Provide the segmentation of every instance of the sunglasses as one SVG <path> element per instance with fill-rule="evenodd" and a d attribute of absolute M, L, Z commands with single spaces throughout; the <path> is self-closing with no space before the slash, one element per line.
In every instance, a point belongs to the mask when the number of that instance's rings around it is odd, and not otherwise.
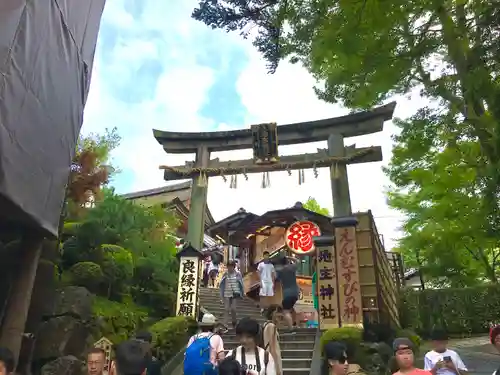
<path fill-rule="evenodd" d="M 346 363 L 348 358 L 346 356 L 342 356 L 337 359 L 337 360 L 339 364 L 344 364 Z"/>

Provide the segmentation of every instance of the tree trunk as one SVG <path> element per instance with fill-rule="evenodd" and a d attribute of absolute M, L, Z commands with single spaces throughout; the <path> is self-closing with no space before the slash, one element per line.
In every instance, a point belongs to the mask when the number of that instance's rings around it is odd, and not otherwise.
<path fill-rule="evenodd" d="M 24 238 L 21 242 L 19 250 L 22 254 L 18 270 L 17 277 L 13 284 L 5 318 L 1 327 L 0 340 L 0 347 L 7 347 L 13 352 L 16 365 L 18 360 L 27 317 L 30 305 L 33 286 L 42 247 L 43 238 L 37 236 L 33 233 L 29 233 L 33 238 Z"/>

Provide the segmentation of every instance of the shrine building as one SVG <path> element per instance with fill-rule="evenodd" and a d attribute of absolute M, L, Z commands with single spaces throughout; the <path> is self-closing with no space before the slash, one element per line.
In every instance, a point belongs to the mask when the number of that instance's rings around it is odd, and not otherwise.
<path fill-rule="evenodd" d="M 244 282 L 245 295 L 257 301 L 259 292 L 260 284 L 257 266 L 263 259 L 263 252 L 268 251 L 272 260 L 283 255 L 298 258 L 298 270 L 297 279 L 300 290 L 300 295 L 296 307 L 297 312 L 307 314 L 313 311 L 312 275 L 318 260 L 317 254 L 325 253 L 325 249 L 318 249 L 306 255 L 300 255 L 300 251 L 292 251 L 294 244 L 290 236 L 290 228 L 298 223 L 316 225 L 322 236 L 334 236 L 334 228 L 331 223 L 332 218 L 305 209 L 299 201 L 293 207 L 280 210 L 269 211 L 259 216 L 241 209 L 234 214 L 210 226 L 207 231 L 210 236 L 225 240 L 224 255 L 225 260 L 238 259 Z M 338 265 L 336 275 L 331 274 L 326 289 L 321 284 L 321 278 L 326 279 L 327 273 L 319 273 L 318 289 L 321 289 L 319 302 L 320 310 L 328 311 L 322 304 L 327 289 L 331 289 L 330 293 L 341 297 L 330 297 L 329 309 L 336 311 L 341 322 L 344 316 L 353 312 L 359 315 L 354 319 L 360 322 L 376 322 L 400 326 L 397 305 L 397 295 L 403 279 L 400 262 L 391 262 L 389 258 L 394 258 L 394 254 L 385 252 L 383 244 L 378 233 L 372 213 L 369 211 L 352 214 L 357 220 L 355 235 L 356 253 L 357 257 L 350 257 L 357 262 L 347 271 L 342 269 L 345 261 L 333 252 L 333 257 L 338 258 L 333 263 Z M 358 300 L 353 302 L 349 308 L 342 305 L 343 298 L 352 289 L 358 289 Z M 273 303 L 281 304 L 281 287 L 278 280 Z M 348 280 L 342 276 L 349 276 Z"/>

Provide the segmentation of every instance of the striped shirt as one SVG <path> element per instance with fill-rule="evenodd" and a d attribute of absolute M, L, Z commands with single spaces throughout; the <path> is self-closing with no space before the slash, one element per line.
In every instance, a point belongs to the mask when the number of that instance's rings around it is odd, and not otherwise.
<path fill-rule="evenodd" d="M 231 274 L 227 272 L 225 283 L 224 297 L 227 298 L 233 297 L 235 293 L 240 294 L 240 291 L 236 272 L 235 272 Z"/>

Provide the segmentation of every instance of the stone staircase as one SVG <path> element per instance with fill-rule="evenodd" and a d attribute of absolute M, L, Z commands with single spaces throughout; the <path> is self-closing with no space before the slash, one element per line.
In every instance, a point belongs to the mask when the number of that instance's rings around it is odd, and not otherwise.
<path fill-rule="evenodd" d="M 220 293 L 218 288 L 208 288 L 200 287 L 200 303 L 201 307 L 207 310 L 217 318 L 220 323 L 223 323 L 224 312 L 224 308 L 220 298 Z M 265 318 L 261 315 L 260 310 L 257 306 L 255 301 L 245 297 L 245 298 L 237 300 L 237 319 L 244 317 L 250 317 L 255 319 L 261 323 L 265 323 Z"/>
<path fill-rule="evenodd" d="M 283 366 L 283 375 L 309 375 L 310 371 L 313 354 L 316 329 L 298 328 L 294 334 L 290 334 L 283 329 L 279 329 L 280 335 L 280 344 Z M 220 301 L 219 293 L 218 289 L 201 288 L 200 293 L 200 303 L 203 308 L 215 316 L 221 321 L 223 317 L 223 307 Z M 244 317 L 250 317 L 254 318 L 262 324 L 266 321 L 260 313 L 259 309 L 254 301 L 245 298 L 245 299 L 238 301 L 237 309 L 238 319 Z M 235 335 L 234 329 L 230 329 L 228 332 L 223 334 L 224 345 L 226 350 L 233 350 L 239 345 Z"/>

